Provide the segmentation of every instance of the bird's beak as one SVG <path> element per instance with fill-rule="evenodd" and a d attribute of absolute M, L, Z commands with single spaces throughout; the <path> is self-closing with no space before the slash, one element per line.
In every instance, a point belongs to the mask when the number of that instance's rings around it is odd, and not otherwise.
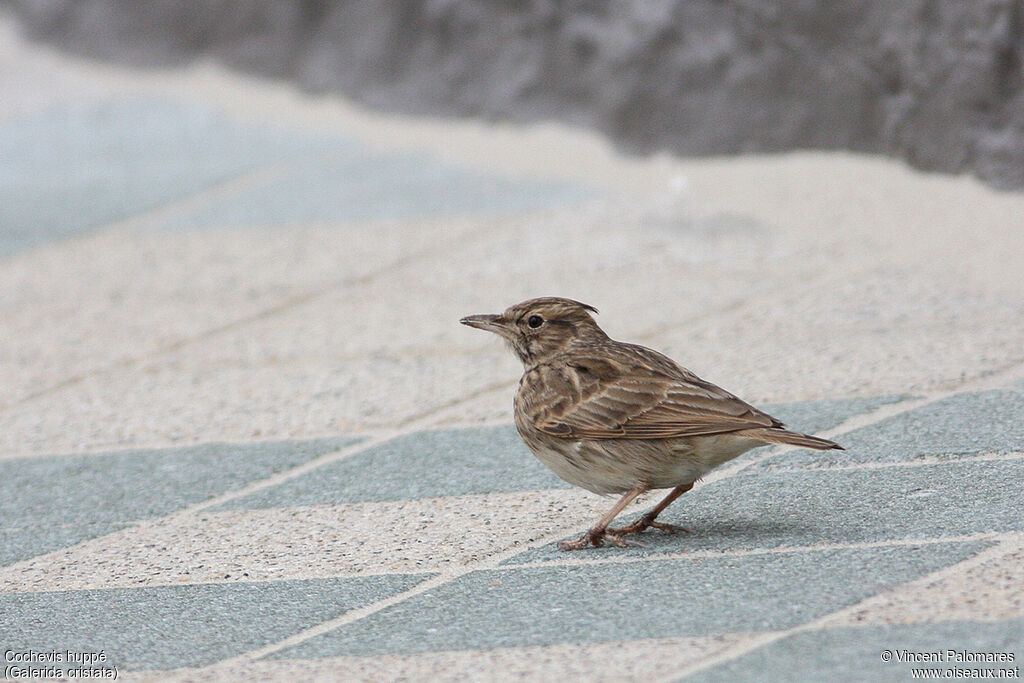
<path fill-rule="evenodd" d="M 509 332 L 506 322 L 500 315 L 492 314 L 481 314 L 468 316 L 461 319 L 459 323 L 472 327 L 492 332 L 504 336 L 508 336 Z"/>

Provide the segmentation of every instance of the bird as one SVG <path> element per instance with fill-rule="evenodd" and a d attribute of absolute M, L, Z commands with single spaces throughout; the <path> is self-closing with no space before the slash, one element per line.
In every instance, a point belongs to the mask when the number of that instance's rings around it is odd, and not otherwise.
<path fill-rule="evenodd" d="M 641 545 L 626 536 L 654 528 L 671 534 L 689 529 L 656 521 L 658 516 L 707 472 L 753 448 L 770 444 L 784 444 L 821 450 L 844 449 L 833 441 L 786 429 L 784 423 L 700 377 L 663 354 L 643 346 L 612 340 L 592 318 L 598 309 L 575 300 L 558 297 L 540 297 L 517 303 L 499 314 L 470 315 L 459 320 L 462 324 L 499 335 L 522 362 L 524 369 L 514 400 L 514 420 L 518 433 L 532 453 L 562 480 L 600 495 L 621 495 L 617 503 L 579 538 L 559 542 L 558 547 L 567 551 L 601 546 L 606 541 L 618 546 Z M 641 494 L 658 489 L 672 489 L 655 507 L 628 525 L 612 528 L 612 521 Z"/>

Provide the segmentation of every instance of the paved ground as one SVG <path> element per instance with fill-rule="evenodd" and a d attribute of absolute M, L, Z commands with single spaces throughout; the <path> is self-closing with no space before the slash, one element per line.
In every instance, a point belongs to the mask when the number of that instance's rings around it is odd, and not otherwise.
<path fill-rule="evenodd" d="M 124 680 L 386 679 L 911 680 L 913 668 L 1019 669 L 1024 652 L 1024 299 L 1024 196 L 994 193 L 969 179 L 920 175 L 888 161 L 844 155 L 805 154 L 698 161 L 622 158 L 586 132 L 551 126 L 520 128 L 381 116 L 199 65 L 179 73 L 133 72 L 82 62 L 25 45 L 0 21 L 0 477 L 0 641 L 9 677 L 45 667 L 112 669 Z M 644 535 L 646 547 L 559 553 L 555 542 L 580 532 L 611 501 L 568 488 L 532 459 L 510 428 L 517 363 L 494 339 L 456 324 L 463 314 L 494 311 L 536 294 L 572 296 L 602 308 L 601 324 L 614 336 L 653 345 L 793 425 L 843 442 L 845 454 L 760 449 L 715 472 L 665 514 L 695 531 L 689 536 Z M 962 652 L 1012 656 L 1013 661 L 963 661 Z"/>

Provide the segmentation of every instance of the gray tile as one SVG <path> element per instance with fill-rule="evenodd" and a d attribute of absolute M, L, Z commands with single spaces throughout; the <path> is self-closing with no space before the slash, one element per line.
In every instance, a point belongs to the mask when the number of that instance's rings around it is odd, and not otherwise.
<path fill-rule="evenodd" d="M 811 466 L 825 467 L 852 463 L 905 461 L 924 456 L 944 456 L 950 458 L 988 452 L 1003 453 L 1024 451 L 1024 385 L 1009 389 L 956 395 L 849 433 L 838 439 L 847 450 L 840 458 L 833 452 L 800 451 L 788 453 L 760 464 L 759 468 L 787 468 Z"/>
<path fill-rule="evenodd" d="M 576 643 L 624 641 L 666 637 L 699 636 L 742 631 L 783 630 L 857 602 L 892 585 L 912 579 L 967 558 L 987 547 L 987 543 L 951 543 L 925 547 L 889 547 L 624 563 L 496 569 L 471 573 L 276 654 L 272 658 L 318 658 L 342 655 L 370 655 Z"/>
<path fill-rule="evenodd" d="M 801 470 L 782 472 L 747 472 L 700 487 L 684 495 L 663 513 L 660 520 L 685 526 L 694 533 L 670 535 L 651 530 L 634 537 L 647 547 L 587 549 L 586 554 L 613 553 L 636 557 L 694 550 L 727 550 L 944 537 L 983 532 L 1024 530 L 1019 504 L 1024 497 L 1024 460 L 955 462 L 928 465 L 865 470 Z M 508 559 L 507 564 L 554 559 L 563 556 L 553 543 Z M 639 511 L 622 517 L 622 522 L 638 517 Z"/>
<path fill-rule="evenodd" d="M 212 443 L 198 446 L 141 451 L 22 458 L 0 460 L 0 516 L 3 538 L 0 542 L 0 566 L 110 532 L 128 521 L 156 517 L 241 487 L 355 442 L 351 439 L 333 438 L 316 440 L 241 444 Z"/>
<path fill-rule="evenodd" d="M 425 575 L 391 575 L 252 583 L 210 584 L 38 593 L 0 594 L 0 642 L 8 651 L 40 650 L 104 651 L 109 660 L 120 669 L 166 669 L 201 666 L 282 640 L 304 629 L 408 589 L 429 576 Z"/>
<path fill-rule="evenodd" d="M 226 503 L 218 509 L 256 508 L 414 499 L 441 496 L 568 487 L 532 456 L 512 427 L 489 427 L 485 428 L 421 432 L 399 437 L 319 468 L 281 484 Z"/>
<path fill-rule="evenodd" d="M 875 397 L 862 397 L 839 399 L 830 399 L 782 404 L 760 405 L 756 406 L 785 423 L 787 427 L 799 432 L 814 434 L 831 429 L 856 416 L 871 412 L 883 406 L 910 399 L 911 395 L 886 395 Z M 772 469 L 777 459 L 785 467 L 801 462 L 806 451 L 797 451 L 757 463 L 754 467 Z M 732 462 L 738 464 L 750 460 L 760 459 L 765 453 L 765 448 L 758 448 L 743 454 Z M 832 451 L 818 459 L 823 462 L 836 451 Z M 846 435 L 837 439 L 845 448 L 846 442 Z"/>
<path fill-rule="evenodd" d="M 715 667 L 682 679 L 688 682 L 699 683 L 757 681 L 837 680 L 850 682 L 907 681 L 914 679 L 913 669 L 969 669 L 988 668 L 1003 669 L 1017 667 L 1018 674 L 1007 678 L 1019 678 L 1019 668 L 1024 657 L 1024 619 L 991 623 L 961 622 L 925 624 L 907 624 L 846 628 L 795 634 Z M 946 651 L 1014 654 L 1013 662 L 956 662 L 956 655 L 948 656 Z M 935 653 L 940 661 L 915 663 L 895 660 L 905 652 Z M 881 660 L 886 650 L 895 657 L 888 662 Z"/>
<path fill-rule="evenodd" d="M 109 534 L 124 528 L 129 524 L 125 523 L 75 523 L 65 526 L 49 525 L 41 527 L 30 524 L 24 526 L 0 529 L 0 566 L 26 559 L 58 549 L 75 545 L 83 541 Z M 17 523 L 4 518 L 3 524 Z"/>
<path fill-rule="evenodd" d="M 764 411 L 781 420 L 789 427 L 797 431 L 812 434 L 833 428 L 853 417 L 873 411 L 883 406 L 910 399 L 911 395 L 887 395 L 875 397 L 859 397 L 840 399 L 831 399 L 759 406 Z"/>
<path fill-rule="evenodd" d="M 277 486 L 225 504 L 222 509 L 253 508 L 412 499 L 416 498 L 569 487 L 532 456 L 513 429 L 509 426 L 423 432 L 403 436 L 323 467 Z M 828 429 L 853 415 L 872 410 L 899 397 L 881 397 L 869 399 L 846 399 L 777 405 L 769 408 L 782 419 L 790 419 L 802 429 L 813 430 Z"/>
<path fill-rule="evenodd" d="M 208 108 L 152 99 L 132 98 L 93 104 L 64 107 L 0 127 L 0 257 L 110 223 L 166 203 L 237 176 L 268 162 L 302 155 L 314 150 L 321 154 L 340 153 L 351 146 L 344 140 L 300 137 L 273 129 L 236 125 Z"/>

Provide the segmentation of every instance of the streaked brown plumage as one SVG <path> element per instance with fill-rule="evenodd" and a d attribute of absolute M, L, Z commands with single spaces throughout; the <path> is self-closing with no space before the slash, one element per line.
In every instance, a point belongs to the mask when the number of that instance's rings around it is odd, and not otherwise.
<path fill-rule="evenodd" d="M 657 515 L 708 471 L 754 447 L 775 443 L 822 449 L 842 448 L 831 441 L 787 430 L 781 422 L 683 368 L 663 354 L 641 346 L 611 340 L 590 317 L 595 308 L 566 298 L 548 297 L 524 301 L 497 315 L 473 315 L 460 320 L 464 324 L 496 333 L 506 341 L 525 366 L 515 400 L 515 422 L 519 433 L 534 455 L 567 482 L 599 494 L 624 494 L 612 510 L 578 540 L 560 542 L 561 549 L 569 550 L 601 545 L 603 540 L 626 546 L 624 536 L 652 527 L 672 532 L 684 529 L 656 522 Z M 650 512 L 626 527 L 609 528 L 610 521 L 642 492 L 672 487 L 673 491 Z"/>

